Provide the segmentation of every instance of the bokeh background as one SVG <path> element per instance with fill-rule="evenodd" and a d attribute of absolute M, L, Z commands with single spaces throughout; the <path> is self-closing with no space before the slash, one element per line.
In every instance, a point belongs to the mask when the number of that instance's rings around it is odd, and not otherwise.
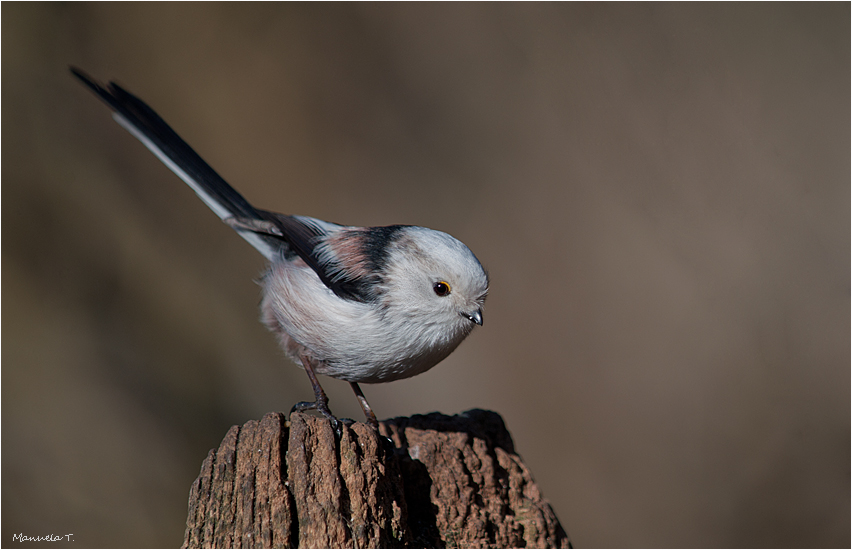
<path fill-rule="evenodd" d="M 70 534 L 74 540 L 50 546 L 171 547 L 181 544 L 189 489 L 208 450 L 218 444 L 228 428 L 312 396 L 305 374 L 286 360 L 257 318 L 262 258 L 210 212 L 179 179 L 111 119 L 106 108 L 67 73 L 71 63 L 102 79 L 115 79 L 151 104 L 216 169 L 259 207 L 358 225 L 419 224 L 447 231 L 467 243 L 489 270 L 492 283 L 483 325 L 451 357 L 423 376 L 364 389 L 380 417 L 486 408 L 502 413 L 522 455 L 577 547 L 850 547 L 850 4 L 340 4 L 2 3 L 2 546 L 14 546 L 12 535 Z M 346 383 L 323 379 L 335 413 L 360 419 L 360 410 Z"/>

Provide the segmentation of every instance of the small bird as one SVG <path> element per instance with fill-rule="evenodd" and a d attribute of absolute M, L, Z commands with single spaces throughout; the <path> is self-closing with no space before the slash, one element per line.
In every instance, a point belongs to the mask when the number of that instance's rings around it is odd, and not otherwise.
<path fill-rule="evenodd" d="M 268 259 L 270 265 L 260 281 L 262 289 L 261 320 L 276 335 L 284 352 L 307 372 L 316 400 L 297 403 L 290 412 L 316 410 L 329 419 L 339 433 L 340 423 L 328 408 L 328 399 L 317 378 L 317 373 L 349 382 L 369 423 L 377 428 L 377 420 L 358 383 L 379 383 L 408 378 L 424 372 L 446 358 L 483 320 L 483 307 L 490 281 L 480 262 L 467 246 L 447 233 L 408 224 L 376 227 L 345 226 L 305 216 L 279 214 L 255 208 L 210 167 L 152 108 L 112 81 L 106 87 L 73 66 L 70 71 L 112 109 L 114 120 L 138 139 L 189 186 L 209 208 Z"/>

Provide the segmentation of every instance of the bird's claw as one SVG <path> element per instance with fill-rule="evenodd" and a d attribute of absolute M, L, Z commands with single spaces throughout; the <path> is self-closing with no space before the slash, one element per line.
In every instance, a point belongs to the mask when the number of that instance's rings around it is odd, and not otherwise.
<path fill-rule="evenodd" d="M 327 406 L 323 406 L 322 402 L 319 404 L 316 402 L 297 402 L 291 409 L 290 414 L 297 412 L 303 412 L 311 410 L 316 410 L 329 420 L 338 438 L 342 438 L 342 422 L 331 413 Z M 347 420 L 352 423 L 351 419 L 343 419 L 344 424 Z"/>

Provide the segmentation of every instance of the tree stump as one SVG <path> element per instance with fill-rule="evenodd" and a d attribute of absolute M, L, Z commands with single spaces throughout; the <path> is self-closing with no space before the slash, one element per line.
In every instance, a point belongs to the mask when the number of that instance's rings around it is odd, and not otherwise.
<path fill-rule="evenodd" d="M 283 413 L 269 413 L 261 420 L 230 428 L 218 450 L 211 450 L 191 488 L 184 548 L 214 547 L 351 548 L 404 547 L 439 548 L 570 548 L 570 541 L 547 501 L 541 495 L 529 471 L 514 450 L 513 442 L 499 414 L 475 409 L 452 417 L 436 413 L 391 419 L 380 423 L 381 437 L 369 426 L 358 422 L 344 428 L 339 439 L 326 419 L 295 413 L 288 423 Z"/>

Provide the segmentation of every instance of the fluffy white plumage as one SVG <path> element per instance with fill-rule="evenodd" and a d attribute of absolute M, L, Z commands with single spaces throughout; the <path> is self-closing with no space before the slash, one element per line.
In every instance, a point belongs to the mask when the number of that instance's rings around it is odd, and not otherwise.
<path fill-rule="evenodd" d="M 466 246 L 447 234 L 420 227 L 403 227 L 398 237 L 388 246 L 387 264 L 381 282 L 376 283 L 377 298 L 370 302 L 342 299 L 333 293 L 303 261 L 280 258 L 273 261 L 262 282 L 263 292 L 262 310 L 264 323 L 277 334 L 283 348 L 297 364 L 304 356 L 314 360 L 316 372 L 350 382 L 378 383 L 406 378 L 422 373 L 447 357 L 470 332 L 476 322 L 469 317 L 480 314 L 489 282 L 479 262 Z M 438 296 L 432 287 L 442 280 L 450 286 L 450 294 Z M 325 247 L 326 257 L 335 255 Z"/>
<path fill-rule="evenodd" d="M 296 404 L 294 410 L 316 409 L 340 426 L 328 408 L 327 399 L 314 373 L 318 373 L 350 382 L 369 422 L 378 424 L 357 383 L 389 382 L 423 373 L 448 356 L 482 320 L 482 309 L 488 288 L 488 277 L 478 260 L 464 244 L 445 233 L 417 226 L 349 227 L 302 216 L 289 216 L 256 209 L 234 190 L 146 104 L 114 83 L 104 87 L 77 69 L 71 71 L 114 110 L 114 118 L 190 186 L 213 211 L 270 260 L 270 267 L 262 279 L 262 321 L 276 334 L 284 351 L 306 370 L 314 389 L 316 401 Z"/>

